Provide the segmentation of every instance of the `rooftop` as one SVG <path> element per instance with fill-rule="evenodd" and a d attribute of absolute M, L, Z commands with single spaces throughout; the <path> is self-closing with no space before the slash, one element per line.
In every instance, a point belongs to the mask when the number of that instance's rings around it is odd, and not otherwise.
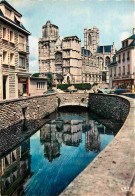
<path fill-rule="evenodd" d="M 2 18 L 4 20 L 8 21 L 9 23 L 13 23 L 12 24 L 17 26 L 23 30 L 25 30 L 25 33 L 26 31 L 28 35 L 29 34 L 31 33 L 25 29 L 27 28 L 25 28 L 21 22 L 20 25 L 17 21 L 15 22 L 8 18 L 4 16 L 3 12 L 2 12 L 0 8 L 0 18 Z M 8 3 L 5 1 L 3 1 L 0 2 L 1 5 L 1 2 L 2 2 L 2 5 L 3 3 L 4 2 L 4 4 L 6 2 L 6 4 L 8 4 Z M 11 5 L 11 7 L 12 7 L 12 6 Z"/>
<path fill-rule="evenodd" d="M 3 4 L 10 8 L 21 16 L 23 16 L 14 8 L 5 0 L 1 0 L 0 3 L 1 4 Z"/>
<path fill-rule="evenodd" d="M 97 51 L 97 53 L 103 53 L 103 49 L 104 47 L 104 52 L 111 52 L 112 45 L 108 45 L 104 46 L 98 46 Z"/>
<path fill-rule="evenodd" d="M 78 40 L 80 39 L 76 36 L 67 36 L 66 38 L 65 36 L 63 40 L 74 39 L 78 39 Z"/>

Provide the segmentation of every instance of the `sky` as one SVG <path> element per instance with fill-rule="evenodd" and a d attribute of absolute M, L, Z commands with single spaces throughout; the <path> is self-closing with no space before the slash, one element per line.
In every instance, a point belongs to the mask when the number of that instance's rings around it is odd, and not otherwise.
<path fill-rule="evenodd" d="M 13 7 L 23 15 L 22 20 L 23 24 L 27 30 L 31 32 L 31 36 L 29 37 L 30 53 L 30 73 L 38 72 L 38 40 L 41 36 L 42 30 L 42 26 L 50 19 L 51 23 L 57 25 L 59 28 L 59 34 L 61 38 L 68 36 L 77 35 L 81 40 L 82 47 L 84 44 L 84 27 L 89 29 L 95 26 L 99 28 L 100 35 L 100 45 L 109 45 L 114 43 L 117 50 L 121 47 L 121 41 L 126 38 L 132 35 L 133 27 L 135 27 L 135 0 L 7 0 Z"/>

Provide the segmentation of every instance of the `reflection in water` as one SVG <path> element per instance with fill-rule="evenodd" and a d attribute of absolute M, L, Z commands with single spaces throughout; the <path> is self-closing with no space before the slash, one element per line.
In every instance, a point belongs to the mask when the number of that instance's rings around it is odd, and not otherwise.
<path fill-rule="evenodd" d="M 30 167 L 30 159 L 31 161 L 30 152 L 30 139 L 28 139 L 20 145 L 20 146 L 13 150 L 0 160 L 0 171 L 1 177 L 0 181 L 1 185 L 1 195 L 23 195 L 24 191 L 23 189 L 23 185 L 27 179 L 31 176 Z"/>
<path fill-rule="evenodd" d="M 1 176 L 0 181 L 0 195 L 23 195 L 34 196 L 43 195 L 47 196 L 51 195 L 57 195 L 82 171 L 113 138 L 114 137 L 111 131 L 106 129 L 106 127 L 91 118 L 88 114 L 88 112 L 78 113 L 65 113 L 61 112 L 57 114 L 56 119 L 50 121 L 41 127 L 40 130 L 28 139 L 24 141 L 21 145 L 12 150 L 7 154 L 1 158 L 0 163 L 0 172 Z"/>

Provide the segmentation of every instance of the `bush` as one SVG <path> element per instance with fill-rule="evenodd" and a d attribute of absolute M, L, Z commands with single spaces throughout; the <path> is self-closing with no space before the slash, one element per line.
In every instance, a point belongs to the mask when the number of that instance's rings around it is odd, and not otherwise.
<path fill-rule="evenodd" d="M 57 84 L 57 88 L 63 90 L 67 90 L 68 87 L 73 85 L 77 90 L 90 90 L 92 86 L 91 85 L 90 83 L 81 83 L 77 84 Z"/>

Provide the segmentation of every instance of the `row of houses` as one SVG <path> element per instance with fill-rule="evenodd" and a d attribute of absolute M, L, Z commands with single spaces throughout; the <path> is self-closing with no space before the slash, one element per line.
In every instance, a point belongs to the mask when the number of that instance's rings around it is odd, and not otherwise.
<path fill-rule="evenodd" d="M 135 28 L 133 28 L 133 34 L 129 37 L 122 41 L 122 45 L 121 49 L 117 51 L 117 53 L 113 56 L 113 60 L 109 66 L 109 74 L 110 78 L 109 83 L 111 88 L 115 88 L 128 89 L 133 92 L 135 91 Z"/>
<path fill-rule="evenodd" d="M 7 1 L 3 0 L 1 1 L 0 2 L 0 100 L 9 99 L 15 99 L 19 97 L 39 94 L 44 92 L 46 90 L 47 86 L 47 79 L 44 77 L 33 77 L 29 72 L 29 43 L 28 38 L 30 34 L 30 32 L 23 26 L 22 21 L 22 15 L 10 5 Z"/>

